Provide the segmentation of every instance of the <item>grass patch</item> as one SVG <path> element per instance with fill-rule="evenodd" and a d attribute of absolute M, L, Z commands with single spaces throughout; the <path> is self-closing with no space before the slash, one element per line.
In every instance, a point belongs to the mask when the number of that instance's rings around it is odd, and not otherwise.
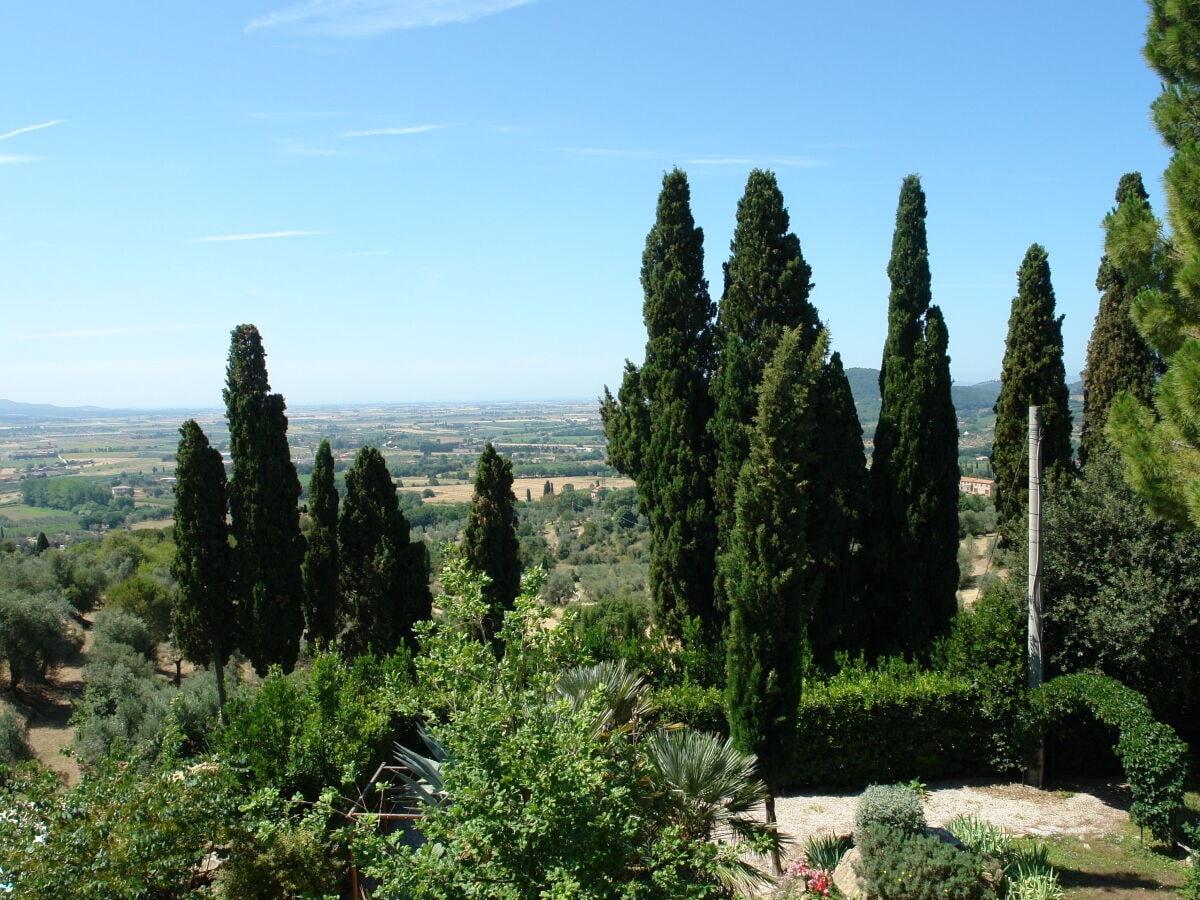
<path fill-rule="evenodd" d="M 1160 846 L 1142 848 L 1137 828 L 1131 825 L 1118 834 L 1082 837 L 1062 835 L 1041 839 L 1049 847 L 1051 863 L 1059 870 L 1060 881 L 1069 900 L 1098 900 L 1102 898 L 1141 897 L 1148 891 L 1173 891 L 1182 884 L 1188 867 L 1182 855 Z"/>

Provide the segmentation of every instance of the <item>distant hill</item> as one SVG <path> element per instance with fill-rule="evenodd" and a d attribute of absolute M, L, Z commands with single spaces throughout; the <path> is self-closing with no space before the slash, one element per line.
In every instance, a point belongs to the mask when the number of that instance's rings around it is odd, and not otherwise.
<path fill-rule="evenodd" d="M 0 421 L 18 422 L 90 418 L 122 412 L 118 410 L 110 410 L 95 406 L 73 407 L 60 407 L 48 404 L 36 404 L 0 399 Z"/>
<path fill-rule="evenodd" d="M 880 403 L 879 379 L 880 371 L 872 368 L 848 368 L 846 374 L 863 425 L 877 421 Z M 952 398 L 956 409 L 960 414 L 989 410 L 994 406 L 1001 383 L 997 380 L 967 386 L 952 385 Z"/>

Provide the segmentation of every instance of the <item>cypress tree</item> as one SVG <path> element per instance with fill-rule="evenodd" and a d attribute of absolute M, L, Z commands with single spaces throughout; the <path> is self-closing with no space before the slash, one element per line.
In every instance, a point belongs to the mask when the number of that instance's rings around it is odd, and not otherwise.
<path fill-rule="evenodd" d="M 956 607 L 954 588 L 957 582 L 957 522 L 949 526 L 950 510 L 957 510 L 957 427 L 951 398 L 947 336 L 940 310 L 932 305 L 926 229 L 926 201 L 918 176 L 909 175 L 902 181 L 888 273 L 890 281 L 888 328 L 880 374 L 881 404 L 870 473 L 872 580 L 861 636 L 864 649 L 875 655 L 898 651 L 923 652 L 933 637 L 946 630 Z M 945 461 L 954 459 L 952 471 Z"/>
<path fill-rule="evenodd" d="M 1123 390 L 1143 405 L 1151 403 L 1156 377 L 1161 374 L 1162 362 L 1137 331 L 1131 316 L 1131 307 L 1140 290 L 1155 286 L 1157 241 L 1138 245 L 1133 259 L 1125 255 L 1120 264 L 1106 253 L 1101 260 L 1095 286 L 1103 293 L 1088 345 L 1086 367 L 1083 374 L 1084 388 L 1083 416 L 1079 452 L 1080 465 L 1084 465 L 1093 452 L 1107 443 L 1104 431 L 1113 398 Z M 1153 234 L 1157 230 L 1140 173 L 1122 175 L 1116 193 L 1116 207 L 1104 218 L 1106 237 L 1116 229 L 1128 229 L 1133 222 L 1148 223 Z"/>
<path fill-rule="evenodd" d="M 1158 264 L 1131 307 L 1135 323 L 1146 342 L 1166 360 L 1166 369 L 1155 388 L 1153 410 L 1128 391 L 1118 395 L 1110 410 L 1107 435 L 1121 453 L 1130 484 L 1156 514 L 1182 525 L 1200 527 L 1200 360 L 1200 199 L 1194 186 L 1200 182 L 1200 22 L 1200 6 L 1175 0 L 1151 0 L 1144 54 L 1164 86 L 1152 109 L 1155 126 L 1173 154 L 1163 177 L 1171 233 L 1167 241 L 1157 223 L 1145 216 L 1110 229 L 1106 249 L 1124 270 L 1124 249 L 1136 254 L 1156 245 L 1166 252 L 1150 255 Z"/>
<path fill-rule="evenodd" d="M 338 591 L 338 579 L 340 563 L 337 532 L 339 498 L 335 483 L 335 466 L 328 440 L 322 440 L 316 453 L 310 480 L 308 509 L 310 526 L 302 572 L 306 602 L 305 618 L 309 640 L 330 644 L 338 637 L 340 606 Z"/>
<path fill-rule="evenodd" d="M 224 724 L 225 690 L 223 672 L 226 658 L 237 647 L 236 608 L 232 588 L 233 572 L 226 517 L 226 475 L 221 453 L 211 446 L 201 427 L 193 420 L 188 420 L 180 427 L 181 437 L 177 452 L 174 523 L 173 529 L 176 552 L 170 568 L 176 583 L 176 592 L 171 614 L 174 641 L 185 657 L 196 663 L 213 666 L 221 719 Z"/>
<path fill-rule="evenodd" d="M 280 665 L 286 673 L 294 667 L 303 626 L 304 591 L 300 573 L 305 544 L 299 528 L 298 498 L 301 490 L 288 445 L 286 407 L 282 396 L 270 392 L 261 337 L 254 325 L 240 325 L 232 332 L 224 396 L 234 474 L 229 492 L 237 591 L 242 619 L 242 647 L 261 675 L 272 665 Z"/>
<path fill-rule="evenodd" d="M 1071 422 L 1063 361 L 1062 316 L 1055 317 L 1055 300 L 1046 250 L 1036 243 L 1028 249 L 1018 273 L 1018 292 L 1012 303 L 1001 375 L 1001 389 L 995 405 L 996 416 L 992 463 L 997 483 L 997 505 L 1001 524 L 1018 525 L 1026 515 L 1028 496 L 1028 406 L 1041 407 L 1043 472 L 1049 477 L 1065 475 L 1071 470 Z"/>
<path fill-rule="evenodd" d="M 757 388 L 785 330 L 799 326 L 805 349 L 811 348 L 820 328 L 817 312 L 808 299 L 812 288 L 811 269 L 803 258 L 798 237 L 789 231 L 790 220 L 773 172 L 756 169 L 750 173 L 743 197 L 739 201 L 730 257 L 724 268 L 724 292 L 718 309 L 717 330 L 718 361 L 711 385 L 715 404 L 710 430 L 714 440 L 717 459 L 713 490 L 719 544 L 724 547 L 734 519 L 734 499 L 740 470 L 749 453 L 749 434 L 757 404 Z"/>
<path fill-rule="evenodd" d="M 489 441 L 481 453 L 476 470 L 473 495 L 463 539 L 464 557 L 473 569 L 488 576 L 491 582 L 483 589 L 489 612 L 485 624 L 486 637 L 491 640 L 502 623 L 504 613 L 513 609 L 520 590 L 521 570 L 519 542 L 516 531 L 518 522 L 514 505 L 512 464 L 498 454 Z"/>
<path fill-rule="evenodd" d="M 814 660 L 823 666 L 832 667 L 837 650 L 858 649 L 854 634 L 859 624 L 859 604 L 864 586 L 862 554 L 867 503 L 867 473 L 862 431 L 852 394 L 839 354 L 835 352 L 822 370 L 816 393 L 816 420 L 822 424 L 813 436 L 814 482 L 824 487 L 810 496 L 808 538 L 814 568 L 819 576 L 820 589 L 809 629 Z"/>
<path fill-rule="evenodd" d="M 817 312 L 809 301 L 811 269 L 803 258 L 798 237 L 789 231 L 790 220 L 773 172 L 752 170 L 738 208 L 730 258 L 724 267 L 724 292 L 719 306 L 716 329 L 717 363 L 710 386 L 715 405 L 709 428 L 716 456 L 712 488 L 718 557 L 729 548 L 735 517 L 736 488 L 742 466 L 749 455 L 749 435 L 757 405 L 757 388 L 785 330 L 798 327 L 805 351 L 813 345 L 820 328 Z M 715 607 L 724 613 L 728 599 L 723 574 L 718 570 L 714 598 Z"/>
<path fill-rule="evenodd" d="M 703 232 L 695 224 L 690 208 L 690 191 L 685 174 L 677 168 L 664 176 L 655 222 L 647 237 L 642 259 L 643 315 L 648 335 L 642 368 L 627 365 L 617 403 L 607 391 L 602 410 L 609 439 L 609 461 L 637 481 L 640 506 L 650 525 L 649 584 L 658 622 L 669 634 L 680 635 L 685 618 L 698 617 L 711 640 L 721 631 L 713 606 L 715 543 L 710 481 L 712 456 L 707 430 L 712 408 L 708 385 L 714 362 L 712 322 L 714 308 L 703 271 Z"/>
<path fill-rule="evenodd" d="M 806 643 L 806 624 L 817 603 L 821 577 L 818 566 L 814 566 L 809 541 L 809 525 L 813 496 L 826 488 L 816 480 L 814 444 L 819 427 L 817 398 L 826 343 L 823 334 L 813 343 L 802 326 L 785 331 L 761 381 L 757 415 L 749 436 L 750 450 L 738 478 L 734 527 L 720 562 L 729 602 L 726 703 L 731 737 L 740 749 L 757 754 L 760 774 L 768 787 L 767 822 L 775 822 L 774 797 L 788 777 L 793 756 Z"/>
<path fill-rule="evenodd" d="M 367 445 L 360 449 L 346 477 L 346 491 L 338 526 L 341 563 L 340 589 L 349 621 L 341 639 L 348 654 L 359 654 L 370 650 L 385 656 L 413 637 L 413 624 L 431 616 L 432 602 L 427 583 L 424 544 L 410 541 L 410 526 L 399 506 L 395 485 L 379 450 Z"/>

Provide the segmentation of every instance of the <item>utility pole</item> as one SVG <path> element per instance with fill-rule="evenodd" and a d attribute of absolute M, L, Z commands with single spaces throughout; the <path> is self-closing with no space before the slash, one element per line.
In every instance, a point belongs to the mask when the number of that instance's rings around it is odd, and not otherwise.
<path fill-rule="evenodd" d="M 1041 452 L 1041 430 L 1040 407 L 1030 406 L 1028 412 L 1028 453 L 1029 461 L 1028 494 L 1028 686 L 1032 692 L 1043 683 L 1042 627 L 1041 507 L 1042 503 Z M 1028 774 L 1029 783 L 1041 788 L 1044 777 L 1044 759 L 1045 747 L 1043 735 L 1039 742 L 1035 764 Z"/>

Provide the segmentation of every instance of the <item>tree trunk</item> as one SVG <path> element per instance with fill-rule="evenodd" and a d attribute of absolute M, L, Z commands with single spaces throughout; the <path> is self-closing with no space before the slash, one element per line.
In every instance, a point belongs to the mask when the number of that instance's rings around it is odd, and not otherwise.
<path fill-rule="evenodd" d="M 773 791 L 769 791 L 765 798 L 765 814 L 766 824 L 773 828 L 777 828 L 777 823 L 775 805 L 775 799 Z M 782 869 L 780 855 L 777 843 L 772 846 L 770 854 L 772 869 L 772 874 L 777 877 L 782 874 Z"/>
<path fill-rule="evenodd" d="M 225 709 L 226 697 L 224 679 L 224 667 L 225 661 L 219 638 L 214 638 L 212 646 L 219 710 L 219 721 L 222 726 L 227 726 L 228 722 Z"/>

